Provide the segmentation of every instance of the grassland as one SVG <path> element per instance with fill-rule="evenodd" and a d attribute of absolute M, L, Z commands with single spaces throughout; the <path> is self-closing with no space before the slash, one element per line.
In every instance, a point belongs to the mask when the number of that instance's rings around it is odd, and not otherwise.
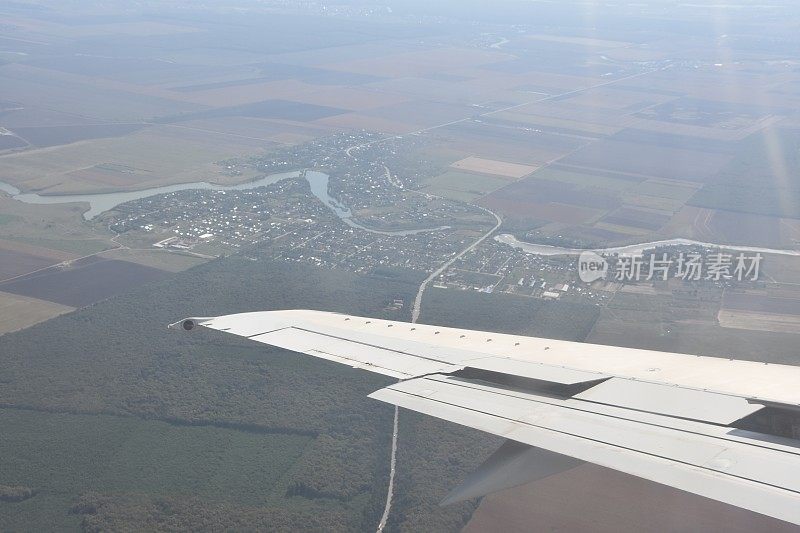
<path fill-rule="evenodd" d="M 798 364 L 796 349 L 797 335 L 792 333 L 775 333 L 724 328 L 717 321 L 722 291 L 658 296 L 618 293 L 607 309 L 603 311 L 587 340 L 591 342 L 641 348 L 759 361 L 789 364 Z"/>
<path fill-rule="evenodd" d="M 51 194 L 98 192 L 135 189 L 173 183 L 201 181 L 225 181 L 221 169 L 213 164 L 226 158 L 257 152 L 257 146 L 266 146 L 264 142 L 251 141 L 247 142 L 238 137 L 231 137 L 201 131 L 183 130 L 162 126 L 141 131 L 124 137 L 87 141 L 59 147 L 46 148 L 0 157 L 0 179 L 27 190 L 44 191 Z"/>
<path fill-rule="evenodd" d="M 19 251 L 11 250 L 7 249 L 0 249 L 0 279 L 6 279 L 21 275 L 35 270 L 47 267 L 55 263 L 57 261 L 40 256 Z"/>
<path fill-rule="evenodd" d="M 508 178 L 519 179 L 534 172 L 537 167 L 526 165 L 522 165 L 474 157 L 469 157 L 453 163 L 451 167 L 457 169 L 466 171 L 507 177 Z"/>
<path fill-rule="evenodd" d="M 533 177 L 553 181 L 570 184 L 583 187 L 594 187 L 605 189 L 624 191 L 636 187 L 636 181 L 629 178 L 619 177 L 598 172 L 570 170 L 564 167 L 550 166 L 535 173 Z"/>
<path fill-rule="evenodd" d="M 800 317 L 793 315 L 735 310 L 721 309 L 718 315 L 718 320 L 721 327 L 726 328 L 779 333 L 795 333 L 800 331 Z"/>
<path fill-rule="evenodd" d="M 123 249 L 110 250 L 99 255 L 102 257 L 114 260 L 120 260 L 170 272 L 181 272 L 193 267 L 207 262 L 207 259 L 201 258 L 196 256 L 158 249 Z"/>
<path fill-rule="evenodd" d="M 460 172 L 451 170 L 424 181 L 422 189 L 424 192 L 459 201 L 471 202 L 508 184 L 508 179 L 501 178 L 494 176 L 478 175 L 467 172 Z"/>
<path fill-rule="evenodd" d="M 55 239 L 53 238 L 28 236 L 22 236 L 20 237 L 11 237 L 10 240 L 15 240 L 23 244 L 32 245 L 43 249 L 60 251 L 80 256 L 94 254 L 111 249 L 115 246 L 108 240 L 100 236 L 92 238 Z"/>
<path fill-rule="evenodd" d="M 82 215 L 85 209 L 81 204 L 39 205 L 25 204 L 0 195 L 0 210 L 5 216 L 5 223 L 0 225 L 0 249 L 43 257 L 55 263 L 115 246 L 110 241 L 111 235 L 104 232 L 99 233 L 84 222 Z"/>
<path fill-rule="evenodd" d="M 0 292 L 0 335 L 26 328 L 73 310 L 74 308 L 48 301 L 26 297 L 14 294 Z"/>
<path fill-rule="evenodd" d="M 63 266 L 44 269 L 37 272 L 0 283 L 0 290 L 33 298 L 43 299 L 71 307 L 83 307 L 107 298 L 130 291 L 134 287 L 166 277 L 167 273 L 159 269 L 126 261 L 106 260 L 96 256 L 92 256 L 75 261 Z"/>

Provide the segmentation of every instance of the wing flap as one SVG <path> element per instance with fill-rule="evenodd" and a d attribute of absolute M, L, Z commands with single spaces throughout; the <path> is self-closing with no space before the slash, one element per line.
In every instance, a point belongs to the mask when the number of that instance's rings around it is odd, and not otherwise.
<path fill-rule="evenodd" d="M 607 379 L 612 376 L 602 373 L 577 370 L 569 368 L 508 358 L 496 357 L 487 357 L 479 359 L 473 359 L 463 362 L 465 367 L 521 377 L 565 385 L 577 385 Z"/>
<path fill-rule="evenodd" d="M 723 425 L 729 425 L 761 409 L 762 405 L 750 403 L 744 398 L 670 386 L 661 384 L 613 378 L 575 395 L 577 399 L 692 420 L 696 420 Z"/>
<path fill-rule="evenodd" d="M 796 456 L 732 441 L 586 412 L 578 412 L 565 405 L 559 406 L 506 395 L 447 382 L 445 378 L 417 378 L 376 391 L 370 397 L 529 445 L 597 464 L 794 523 L 800 524 L 800 473 Z"/>

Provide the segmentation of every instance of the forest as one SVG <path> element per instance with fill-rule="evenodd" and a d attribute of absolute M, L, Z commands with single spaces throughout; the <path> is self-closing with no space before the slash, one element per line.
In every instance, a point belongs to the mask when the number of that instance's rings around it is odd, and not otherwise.
<path fill-rule="evenodd" d="M 13 529 L 32 524 L 68 530 L 98 531 L 139 525 L 158 530 L 201 529 L 293 529 L 351 531 L 374 527 L 383 508 L 387 481 L 393 408 L 366 398 L 369 393 L 390 383 L 390 379 L 213 332 L 185 335 L 165 329 L 167 324 L 183 317 L 286 308 L 309 308 L 408 321 L 411 309 L 389 309 L 395 299 L 412 302 L 423 275 L 417 272 L 382 268 L 366 275 L 235 256 L 215 261 L 17 333 L 0 337 L 0 421 L 7 430 L 0 437 L 0 522 Z M 442 508 L 437 503 L 500 444 L 497 438 L 405 411 L 401 415 L 396 499 L 388 530 L 459 530 L 470 517 L 476 501 Z M 598 316 L 595 308 L 493 295 L 430 289 L 423 303 L 422 322 L 582 340 Z"/>

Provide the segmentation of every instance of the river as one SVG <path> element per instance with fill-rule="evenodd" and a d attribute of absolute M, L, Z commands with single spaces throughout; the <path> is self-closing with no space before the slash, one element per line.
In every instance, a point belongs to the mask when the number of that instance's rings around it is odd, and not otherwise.
<path fill-rule="evenodd" d="M 679 238 L 655 241 L 623 246 L 595 249 L 587 249 L 569 248 L 518 241 L 512 234 L 502 234 L 495 237 L 496 241 L 513 247 L 527 253 L 545 256 L 556 256 L 560 255 L 577 256 L 586 251 L 591 251 L 603 255 L 641 255 L 645 251 L 667 246 L 698 246 L 708 248 L 720 248 L 748 253 L 758 253 L 791 256 L 800 256 L 800 251 L 796 250 L 776 249 L 747 246 L 741 246 L 711 243 Z"/>
<path fill-rule="evenodd" d="M 133 191 L 91 194 L 51 195 L 41 195 L 33 193 L 23 193 L 10 184 L 0 181 L 0 190 L 9 194 L 13 199 L 30 204 L 40 204 L 87 203 L 89 208 L 83 215 L 86 220 L 91 220 L 102 213 L 108 211 L 121 204 L 143 198 L 185 190 L 212 190 L 225 191 L 248 190 L 275 184 L 282 180 L 302 177 L 302 170 L 269 175 L 261 179 L 232 186 L 225 186 L 204 182 L 178 184 Z M 422 229 L 392 231 L 368 228 L 352 220 L 352 212 L 328 194 L 329 175 L 316 171 L 305 171 L 305 176 L 315 197 L 328 207 L 344 222 L 351 227 L 372 233 L 397 236 L 411 235 L 450 229 L 446 226 Z"/>

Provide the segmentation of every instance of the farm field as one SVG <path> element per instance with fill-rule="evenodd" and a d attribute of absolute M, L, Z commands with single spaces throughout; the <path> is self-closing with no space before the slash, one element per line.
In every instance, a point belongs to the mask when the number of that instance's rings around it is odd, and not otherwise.
<path fill-rule="evenodd" d="M 614 300 L 614 305 L 602 313 L 586 342 L 634 347 L 666 351 L 789 364 L 796 364 L 797 359 L 796 348 L 798 337 L 797 333 L 744 330 L 721 327 L 718 321 L 720 302 L 699 302 L 674 300 L 670 298 L 664 301 L 660 309 L 652 305 L 653 296 L 624 293 L 618 293 Z M 646 298 L 639 302 L 636 298 Z"/>
<path fill-rule="evenodd" d="M 794 295 L 781 291 L 776 291 L 772 295 L 759 292 L 752 293 L 746 292 L 725 292 L 718 318 L 721 327 L 770 332 L 800 333 L 800 295 Z"/>
<path fill-rule="evenodd" d="M 623 191 L 629 189 L 633 189 L 640 180 L 623 175 L 597 171 L 590 171 L 554 164 L 540 170 L 535 173 L 534 178 L 565 183 L 580 186 Z"/>
<path fill-rule="evenodd" d="M 208 132 L 161 126 L 118 138 L 97 140 L 0 156 L 0 180 L 11 183 L 22 189 L 54 194 L 104 192 L 152 187 L 165 184 L 198 181 L 226 181 L 220 168 L 213 163 L 223 159 L 269 147 L 271 142 L 232 137 Z"/>
<path fill-rule="evenodd" d="M 0 154 L 4 151 L 10 151 L 12 150 L 26 147 L 29 143 L 25 140 L 16 135 L 7 134 L 3 133 L 4 134 L 0 134 Z"/>
<path fill-rule="evenodd" d="M 72 307 L 38 299 L 7 293 L 0 291 L 0 335 L 26 328 L 68 312 L 75 309 Z"/>
<path fill-rule="evenodd" d="M 164 278 L 167 274 L 162 270 L 126 261 L 100 259 L 95 256 L 75 261 L 61 268 L 51 268 L 5 282 L 0 282 L 0 291 L 41 299 L 72 307 L 83 307 L 118 294 L 126 292 L 139 285 Z"/>
<path fill-rule="evenodd" d="M 299 144 L 310 140 L 316 137 L 328 134 L 331 130 L 317 124 L 303 123 L 303 124 L 286 121 L 265 119 L 250 117 L 226 117 L 222 118 L 182 121 L 180 126 L 185 128 L 222 134 L 231 136 L 230 142 L 235 142 L 238 137 L 252 141 L 263 141 L 267 147 L 272 142 L 292 144 Z"/>
<path fill-rule="evenodd" d="M 725 154 L 711 153 L 682 148 L 648 145 L 637 143 L 602 140 L 563 159 L 562 163 L 622 172 L 647 178 L 658 178 L 706 181 L 722 169 L 730 158 Z"/>
<path fill-rule="evenodd" d="M 18 63 L 11 63 L 0 66 L 0 99 L 19 103 L 23 107 L 43 108 L 83 117 L 95 122 L 137 122 L 168 113 L 201 110 L 203 106 L 165 98 L 163 93 L 144 90 L 139 93 L 129 91 L 132 87 L 93 82 L 96 78 L 63 74 L 51 69 L 38 68 Z"/>
<path fill-rule="evenodd" d="M 508 179 L 496 176 L 492 177 L 466 172 L 450 171 L 426 180 L 421 190 L 424 192 L 461 201 L 470 202 L 483 196 L 508 184 Z"/>
<path fill-rule="evenodd" d="M 438 142 L 466 154 L 486 159 L 500 160 L 523 165 L 536 166 L 558 159 L 581 145 L 582 141 L 567 137 L 545 133 L 539 133 L 522 129 L 518 130 L 488 123 L 478 122 L 466 122 L 437 129 L 432 136 Z"/>
<path fill-rule="evenodd" d="M 800 316 L 792 314 L 769 313 L 748 311 L 722 308 L 719 313 L 718 318 L 721 327 L 726 328 L 781 333 L 797 333 L 800 329 Z"/>
<path fill-rule="evenodd" d="M 14 128 L 14 132 L 33 146 L 38 148 L 62 145 L 91 139 L 124 136 L 143 128 L 144 124 L 105 124 L 97 125 L 83 124 L 81 125 L 63 125 L 28 127 L 20 127 Z"/>
<path fill-rule="evenodd" d="M 55 264 L 57 261 L 23 252 L 4 249 L 0 249 L 0 279 L 6 279 L 14 277 Z"/>
<path fill-rule="evenodd" d="M 569 224 L 585 224 L 596 221 L 605 213 L 620 206 L 620 201 L 613 191 L 578 186 L 571 183 L 539 179 L 536 173 L 529 177 L 511 184 L 483 198 L 481 204 L 511 216 L 529 216 L 548 221 Z"/>
<path fill-rule="evenodd" d="M 490 160 L 474 157 L 470 157 L 450 164 L 452 168 L 460 170 L 507 177 L 509 178 L 518 179 L 534 172 L 536 167 L 498 161 Z"/>
<path fill-rule="evenodd" d="M 666 213 L 662 211 L 648 210 L 638 209 L 630 207 L 622 207 L 603 218 L 600 222 L 604 224 L 630 228 L 647 232 L 654 232 L 660 229 L 671 217 L 671 213 Z"/>
<path fill-rule="evenodd" d="M 526 113 L 524 107 L 518 111 L 512 112 L 500 112 L 492 115 L 495 121 L 500 124 L 504 123 L 514 125 L 519 128 L 524 127 L 532 127 L 546 131 L 551 131 L 580 140 L 590 141 L 600 138 L 605 135 L 612 135 L 621 130 L 621 126 L 593 123 L 582 120 L 566 118 L 560 114 L 556 116 L 548 116 Z"/>
<path fill-rule="evenodd" d="M 124 261 L 169 272 L 181 272 L 204 263 L 209 259 L 191 255 L 168 251 L 155 249 L 129 249 L 123 248 L 110 250 L 103 252 L 98 256 L 107 259 Z"/>

